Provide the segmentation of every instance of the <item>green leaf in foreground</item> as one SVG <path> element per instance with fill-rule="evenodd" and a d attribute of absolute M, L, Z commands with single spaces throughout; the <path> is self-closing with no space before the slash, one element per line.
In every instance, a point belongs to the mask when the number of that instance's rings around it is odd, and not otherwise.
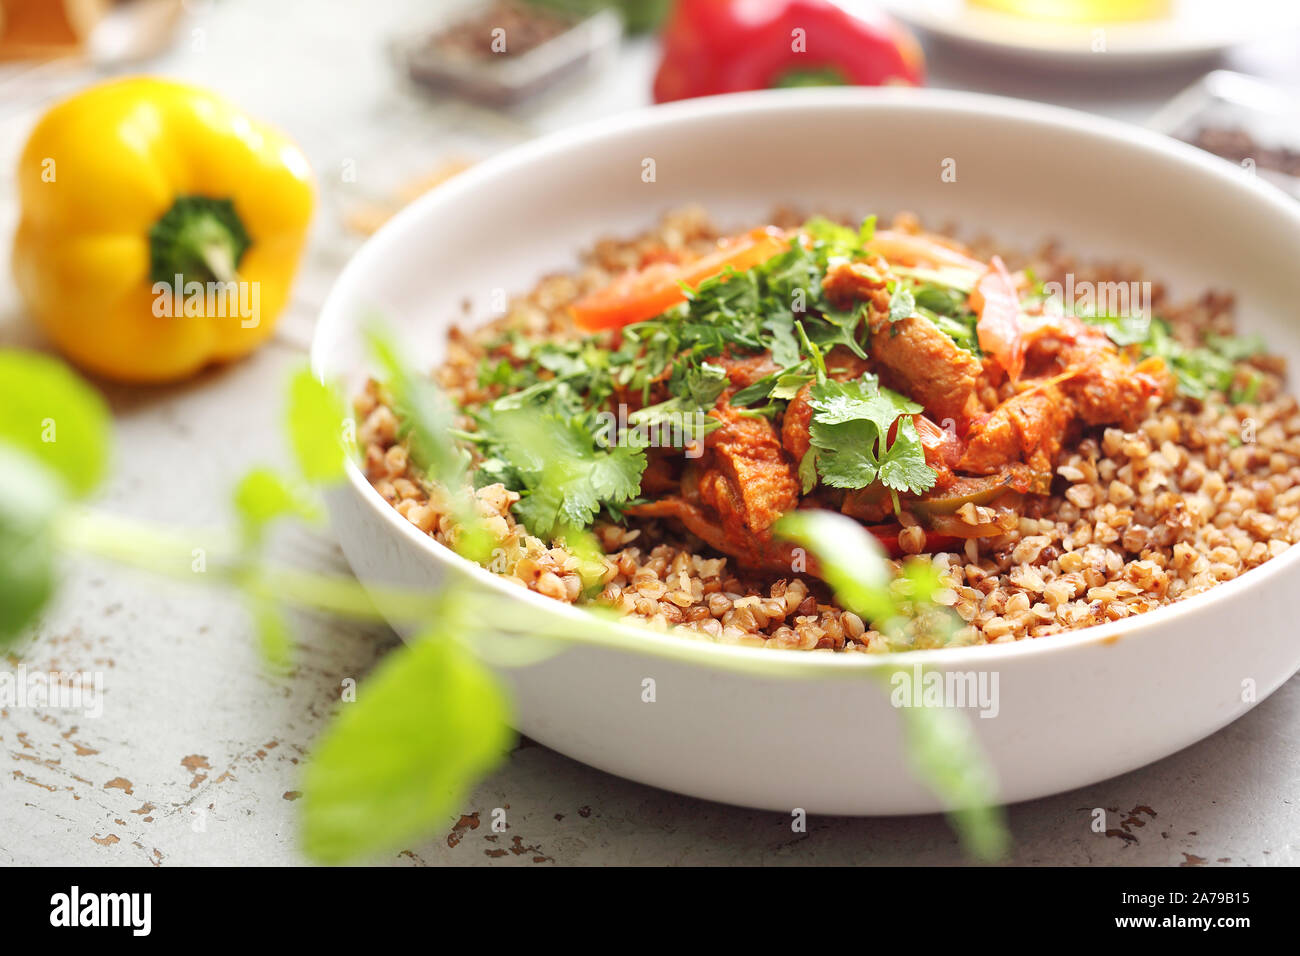
<path fill-rule="evenodd" d="M 52 526 L 58 502 L 59 481 L 35 461 L 17 451 L 0 444 L 0 549 L 0 646 L 6 644 L 33 621 L 54 591 L 54 550 Z"/>
<path fill-rule="evenodd" d="M 915 774 L 949 807 L 948 817 L 963 846 L 973 855 L 986 861 L 1003 856 L 1010 841 L 997 797 L 996 780 L 979 749 L 966 717 L 956 710 L 924 706 L 897 707 L 903 723 L 907 753 Z M 788 513 L 775 524 L 776 534 L 805 546 L 816 556 L 821 573 L 843 606 L 877 622 L 900 618 L 905 611 L 890 593 L 891 572 L 878 541 L 856 521 L 835 512 L 806 510 Z M 922 601 L 932 597 L 940 583 L 928 562 L 907 564 L 904 570 L 909 600 Z M 887 684 L 891 673 L 881 674 Z"/>
<path fill-rule="evenodd" d="M 464 484 L 467 459 L 451 439 L 456 413 L 451 403 L 433 381 L 415 373 L 406 366 L 398 345 L 383 331 L 374 328 L 369 335 L 369 345 L 385 376 L 385 383 L 392 392 L 395 412 L 405 428 L 409 428 L 408 441 L 412 459 L 432 480 L 454 490 Z"/>
<path fill-rule="evenodd" d="M 996 798 L 996 781 L 980 750 L 967 717 L 958 710 L 931 706 L 896 707 L 902 722 L 906 753 L 914 773 L 950 808 L 947 812 L 951 825 L 968 853 L 982 861 L 994 861 L 1005 856 L 1010 842 L 1003 811 Z M 904 671 L 910 681 L 913 672 Z"/>
<path fill-rule="evenodd" d="M 875 621 L 888 619 L 898 613 L 888 588 L 892 575 L 883 550 L 878 541 L 858 523 L 847 516 L 824 510 L 797 510 L 783 515 L 773 528 L 778 537 L 793 541 L 816 555 L 822 578 L 833 588 L 843 604 Z"/>
<path fill-rule="evenodd" d="M 282 609 L 273 598 L 256 591 L 257 577 L 252 563 L 263 543 L 268 529 L 275 520 L 291 517 L 315 523 L 320 517 L 316 502 L 301 488 L 295 487 L 273 470 L 264 467 L 251 469 L 237 484 L 234 493 L 234 505 L 239 518 L 245 560 L 248 564 L 239 580 L 245 592 L 245 599 L 264 660 L 275 670 L 285 671 L 291 663 L 292 641 Z"/>
<path fill-rule="evenodd" d="M 291 664 L 293 643 L 288 624 L 281 608 L 271 599 L 255 595 L 248 600 L 249 613 L 258 637 L 258 646 L 263 658 L 270 667 L 279 671 L 287 670 Z"/>
<path fill-rule="evenodd" d="M 250 544 L 259 544 L 268 525 L 276 519 L 291 516 L 313 521 L 320 517 L 314 503 L 269 468 L 254 468 L 245 475 L 236 486 L 234 496 L 235 507 L 240 519 L 244 540 Z"/>
<path fill-rule="evenodd" d="M 335 390 L 319 381 L 307 369 L 302 369 L 291 379 L 287 410 L 287 428 L 297 464 L 304 477 L 314 483 L 326 483 L 340 480 L 344 473 L 344 448 L 342 438 L 345 416 L 344 404 Z"/>
<path fill-rule="evenodd" d="M 99 483 L 107 466 L 110 433 L 109 414 L 100 395 L 62 362 L 43 354 L 14 350 L 0 350 L 0 443 L 14 446 L 40 462 L 61 478 L 76 496 L 85 496 Z"/>
<path fill-rule="evenodd" d="M 385 377 L 385 385 L 392 392 L 394 409 L 403 426 L 412 461 L 432 480 L 449 492 L 449 505 L 459 529 L 454 546 L 458 553 L 475 563 L 483 563 L 491 554 L 494 540 L 472 500 L 467 470 L 469 455 L 456 445 L 453 435 L 457 414 L 451 402 L 431 379 L 417 374 L 407 366 L 395 341 L 381 328 L 375 327 L 368 332 L 368 344 Z"/>
<path fill-rule="evenodd" d="M 506 695 L 497 678 L 457 642 L 440 634 L 430 634 L 390 654 L 358 689 L 356 702 L 341 704 L 337 718 L 318 743 L 306 769 L 303 788 L 304 847 L 311 857 L 322 862 L 336 862 L 398 846 L 425 834 L 455 810 L 470 787 L 504 758 L 512 739 Z"/>

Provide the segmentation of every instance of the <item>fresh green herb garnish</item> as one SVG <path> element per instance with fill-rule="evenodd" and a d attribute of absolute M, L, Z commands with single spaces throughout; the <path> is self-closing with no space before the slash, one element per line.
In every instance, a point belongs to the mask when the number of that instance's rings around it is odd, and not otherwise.
<path fill-rule="evenodd" d="M 924 308 L 939 315 L 951 317 L 963 317 L 968 314 L 973 315 L 967 304 L 968 295 L 954 288 L 933 283 L 920 282 L 915 289 L 915 301 L 918 308 Z"/>
<path fill-rule="evenodd" d="M 860 379 L 845 383 L 831 380 L 821 381 L 811 387 L 811 404 L 814 410 L 810 428 L 810 439 L 816 454 L 816 468 L 823 481 L 831 487 L 850 489 L 867 487 L 878 480 L 893 493 L 904 492 L 922 493 L 935 485 L 936 473 L 927 465 L 923 448 L 910 415 L 923 411 L 920 405 L 880 385 L 874 376 L 865 373 Z"/>
<path fill-rule="evenodd" d="M 389 847 L 440 826 L 448 810 L 456 806 L 472 784 L 502 761 L 514 737 L 509 728 L 511 712 L 503 684 L 453 637 L 429 635 L 388 656 L 368 679 L 357 702 L 343 705 L 335 721 L 322 735 L 307 766 L 303 782 L 304 848 L 312 858 L 328 863 L 343 863 L 355 857 L 359 849 L 369 851 Z M 447 600 L 451 620 L 472 629 L 454 600 Z"/>
<path fill-rule="evenodd" d="M 815 245 L 820 246 L 827 259 L 848 260 L 860 259 L 866 255 L 865 248 L 874 236 L 877 218 L 874 214 L 864 219 L 858 231 L 822 217 L 814 217 L 803 224 L 801 231 L 813 239 Z"/>
<path fill-rule="evenodd" d="M 894 271 L 913 282 L 914 311 L 932 321 L 959 346 L 977 355 L 981 354 L 976 329 L 978 318 L 968 304 L 969 288 L 966 284 L 954 285 L 947 274 L 931 270 L 919 270 L 894 267 Z"/>
<path fill-rule="evenodd" d="M 809 360 L 803 360 L 793 365 L 773 373 L 734 393 L 728 402 L 734 407 L 746 406 L 770 398 L 775 400 L 786 401 L 793 399 L 803 385 L 814 380 L 815 376 L 810 370 L 811 364 Z"/>
<path fill-rule="evenodd" d="M 687 292 L 687 302 L 654 319 L 625 328 L 625 337 L 642 349 L 642 355 L 628 356 L 622 381 L 635 387 L 642 381 L 659 377 L 683 352 L 696 360 L 720 356 L 727 349 L 738 355 L 769 351 L 779 367 L 795 366 L 802 357 L 794 331 L 795 321 L 803 322 L 809 337 L 826 351 L 842 344 L 860 357 L 866 357 L 860 340 L 866 304 L 839 310 L 828 300 L 821 283 L 832 263 L 859 258 L 874 229 L 874 217 L 856 231 L 823 219 L 811 219 L 801 230 L 813 240 L 810 249 L 793 239 L 788 250 L 742 273 L 730 269 Z"/>
<path fill-rule="evenodd" d="M 1109 339 L 1121 348 L 1148 342 L 1152 339 L 1152 320 L 1146 315 L 1140 313 L 1113 315 L 1104 314 L 1092 315 L 1078 315 L 1087 323 L 1102 328 Z"/>
<path fill-rule="evenodd" d="M 697 365 L 685 363 L 675 368 L 669 382 L 669 391 L 673 397 L 663 402 L 642 408 L 629 416 L 629 423 L 639 428 L 655 428 L 666 426 L 680 429 L 682 437 L 688 440 L 700 438 L 722 425 L 720 420 L 706 415 L 729 384 L 725 370 L 706 361 Z"/>
<path fill-rule="evenodd" d="M 908 318 L 916 311 L 917 302 L 910 288 L 902 282 L 898 282 L 891 295 L 889 306 L 888 319 L 892 324 Z"/>
<path fill-rule="evenodd" d="M 1205 337 L 1205 347 L 1217 353 L 1232 362 L 1241 362 L 1266 353 L 1267 347 L 1262 337 L 1257 334 L 1246 336 L 1224 336 L 1209 332 Z"/>
<path fill-rule="evenodd" d="M 1238 337 L 1207 334 L 1202 346 L 1185 346 L 1174 337 L 1168 322 L 1139 314 L 1134 316 L 1080 315 L 1081 320 L 1103 329 L 1111 340 L 1121 347 L 1136 347 L 1141 358 L 1156 357 L 1163 359 L 1176 378 L 1178 393 L 1190 398 L 1204 400 L 1214 393 L 1224 393 L 1235 403 L 1253 400 L 1261 379 L 1256 371 L 1246 368 L 1247 385 L 1238 389 L 1236 382 L 1244 361 L 1264 351 L 1264 343 L 1258 336 Z"/>
<path fill-rule="evenodd" d="M 636 444 L 639 432 L 662 427 L 676 428 L 683 442 L 698 440 L 722 424 L 708 413 L 730 383 L 719 359 L 769 353 L 777 370 L 731 395 L 728 402 L 744 414 L 777 418 L 805 384 L 827 377 L 824 356 L 839 345 L 865 359 L 867 302 L 840 309 L 828 299 L 822 285 L 828 270 L 838 263 L 856 262 L 855 269 L 871 270 L 862 260 L 875 228 L 874 216 L 856 230 L 821 218 L 809 220 L 800 232 L 812 242 L 792 239 L 789 249 L 742 273 L 729 269 L 686 290 L 686 301 L 657 317 L 625 327 L 617 349 L 599 348 L 594 341 L 534 344 L 510 335 L 489 347 L 494 355 L 507 348 L 511 357 L 481 364 L 479 385 L 503 389 L 500 399 L 472 412 L 479 420 L 479 431 L 470 437 L 482 458 L 476 481 L 499 481 L 526 496 L 514 508 L 532 532 L 544 537 L 558 527 L 582 527 L 603 510 L 613 515 L 633 495 L 631 476 L 644 466 L 644 455 L 601 451 L 582 441 L 580 432 L 606 432 L 602 445 Z M 831 422 L 822 417 L 813 422 L 815 458 L 800 464 L 805 483 L 819 473 L 833 487 L 858 488 L 879 480 L 893 492 L 925 490 L 934 482 L 911 420 L 895 425 L 900 401 L 915 413 L 921 409 L 891 392 L 876 390 L 876 417 Z M 916 313 L 924 300 L 954 314 L 936 319 L 963 346 L 974 347 L 973 315 L 947 287 L 891 278 L 890 320 L 899 321 Z M 523 461 L 528 434 L 505 412 L 531 409 L 549 421 L 531 433 L 549 437 L 549 459 L 558 477 L 548 481 L 536 460 Z M 628 435 L 615 435 L 599 420 L 614 393 L 640 394 L 643 406 L 627 417 Z M 592 471 L 606 483 L 592 494 L 579 494 L 578 487 Z M 824 399 L 837 385 L 822 385 Z"/>
<path fill-rule="evenodd" d="M 621 505 L 639 494 L 641 476 L 647 463 L 644 448 L 626 446 L 596 447 L 593 430 L 580 419 L 569 417 L 544 407 L 511 408 L 485 411 L 479 416 L 484 453 L 491 457 L 493 475 L 523 495 L 514 507 L 517 515 L 531 533 L 547 541 L 564 532 L 587 527 L 606 504 Z"/>

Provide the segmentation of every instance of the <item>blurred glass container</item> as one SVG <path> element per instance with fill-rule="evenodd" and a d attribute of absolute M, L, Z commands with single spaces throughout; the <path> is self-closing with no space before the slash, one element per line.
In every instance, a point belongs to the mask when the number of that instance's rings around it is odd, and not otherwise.
<path fill-rule="evenodd" d="M 622 31 L 621 17 L 608 8 L 587 16 L 576 16 L 514 0 L 497 0 L 486 6 L 477 6 L 411 39 L 401 38 L 394 44 L 395 57 L 414 82 L 428 88 L 497 108 L 513 106 L 614 56 Z"/>
<path fill-rule="evenodd" d="M 1213 71 L 1177 95 L 1148 121 L 1150 127 L 1203 149 L 1255 173 L 1300 199 L 1300 101 L 1284 90 L 1254 77 L 1229 71 Z"/>

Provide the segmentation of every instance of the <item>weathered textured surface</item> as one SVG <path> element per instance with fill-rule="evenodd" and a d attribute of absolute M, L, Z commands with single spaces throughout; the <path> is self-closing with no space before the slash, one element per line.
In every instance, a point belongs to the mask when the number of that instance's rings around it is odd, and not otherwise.
<path fill-rule="evenodd" d="M 388 631 L 305 619 L 299 623 L 296 671 L 282 680 L 264 675 L 239 608 L 221 595 L 153 581 L 88 563 L 71 568 L 60 601 L 47 615 L 22 658 L 27 668 L 102 671 L 105 709 L 99 718 L 22 708 L 0 713 L 0 864 L 176 865 L 301 863 L 294 839 L 299 763 L 333 706 L 341 679 L 362 676 L 396 640 Z M 198 528 L 224 522 L 229 484 L 248 464 L 281 458 L 275 424 L 284 374 L 302 356 L 290 343 L 300 340 L 344 250 L 331 236 L 333 172 L 355 155 L 363 186 L 371 159 L 422 121 L 446 131 L 448 141 L 498 144 L 523 133 L 522 127 L 477 122 L 451 106 L 416 110 L 391 90 L 379 45 L 402 5 L 228 2 L 204 14 L 205 50 L 169 53 L 165 68 L 228 90 L 300 136 L 320 173 L 325 194 L 312 264 L 278 342 L 244 363 L 185 386 L 158 390 L 107 389 L 119 426 L 115 476 L 101 503 L 112 510 Z M 811 818 L 806 835 L 791 832 L 789 818 L 682 798 L 610 777 L 526 741 L 496 775 L 479 787 L 439 837 L 388 858 L 394 864 L 861 863 L 959 863 L 951 833 L 940 818 L 869 820 Z M 1293 864 L 1300 862 L 1300 756 L 1293 743 L 1300 723 L 1300 682 L 1292 681 L 1250 714 L 1207 741 L 1146 769 L 1092 787 L 1010 809 L 1016 860 L 1024 863 Z M 543 129 L 642 101 L 652 51 L 640 49 L 615 81 L 537 108 L 524 118 Z M 281 556 L 308 566 L 344 568 L 330 539 L 303 533 L 277 543 Z M 7 176 L 28 118 L 5 97 L 0 112 L 0 176 Z M 1117 104 L 1112 112 L 1137 119 L 1189 77 L 1184 74 L 1138 85 L 1141 98 Z M 0 284 L 0 345 L 29 342 L 7 284 Z M 12 188 L 0 181 L 0 236 L 12 232 Z M 975 85 L 976 67 L 955 62 L 948 76 L 952 85 Z M 51 95 L 78 77 L 54 73 L 33 88 Z M 1052 94 L 1001 75 L 1000 92 Z M 1092 832 L 1093 808 L 1107 808 L 1107 835 Z M 504 809 L 507 830 L 492 832 L 495 809 Z M 1056 94 L 1077 106 L 1080 86 Z M 236 49 L 248 68 L 229 69 Z M 346 7 L 342 26 L 327 11 Z"/>

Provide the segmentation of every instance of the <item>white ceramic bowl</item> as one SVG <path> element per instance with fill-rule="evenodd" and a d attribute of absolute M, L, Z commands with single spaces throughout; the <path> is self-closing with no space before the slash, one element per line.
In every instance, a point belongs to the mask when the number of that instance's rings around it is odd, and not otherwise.
<path fill-rule="evenodd" d="M 914 209 L 931 222 L 955 221 L 1015 244 L 1056 236 L 1082 255 L 1138 258 L 1181 294 L 1223 286 L 1238 292 L 1241 321 L 1294 363 L 1299 359 L 1300 204 L 1221 161 L 1143 130 L 1073 112 L 996 98 L 931 91 L 840 89 L 738 95 L 655 108 L 548 137 L 491 159 L 423 198 L 387 224 L 347 265 L 325 305 L 311 357 L 317 374 L 357 387 L 368 369 L 357 325 L 379 313 L 403 336 L 414 359 L 429 366 L 440 357 L 445 333 L 468 299 L 474 316 L 487 317 L 494 290 L 525 291 L 544 273 L 573 266 L 577 252 L 601 236 L 633 233 L 673 207 L 701 202 L 724 224 L 749 225 L 783 202 L 856 214 Z M 998 716 L 969 719 L 1010 803 L 1081 786 L 1145 765 L 1205 737 L 1250 709 L 1275 689 L 1300 667 L 1300 641 L 1296 637 L 1299 547 L 1242 577 L 1173 606 L 1106 626 L 1014 644 L 931 651 L 877 658 L 721 646 L 617 626 L 627 648 L 575 647 L 545 662 L 506 673 L 515 691 L 518 730 L 563 753 L 618 775 L 686 794 L 754 807 L 840 814 L 900 814 L 943 809 L 907 770 L 896 714 L 872 670 L 921 662 L 947 670 L 997 673 Z M 571 621 L 577 611 L 505 583 L 420 534 L 384 502 L 354 467 L 330 500 L 335 527 L 348 559 L 361 579 L 433 589 L 473 578 L 538 620 Z M 642 702 L 643 679 L 655 679 L 656 702 Z M 956 182 L 940 180 L 944 161 L 955 160 Z M 655 162 L 655 182 L 641 180 L 645 159 Z M 798 677 L 776 672 L 777 664 L 797 664 Z M 721 666 L 738 660 L 754 665 L 748 673 Z M 683 654 L 665 659 L 664 641 Z"/>

